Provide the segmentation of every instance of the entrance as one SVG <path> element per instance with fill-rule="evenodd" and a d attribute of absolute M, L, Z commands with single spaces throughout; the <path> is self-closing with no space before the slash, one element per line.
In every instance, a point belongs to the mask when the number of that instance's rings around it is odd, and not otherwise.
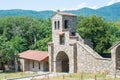
<path fill-rule="evenodd" d="M 59 52 L 56 58 L 56 71 L 59 72 L 69 72 L 69 59 L 66 53 L 62 51 L 60 52 Z"/>

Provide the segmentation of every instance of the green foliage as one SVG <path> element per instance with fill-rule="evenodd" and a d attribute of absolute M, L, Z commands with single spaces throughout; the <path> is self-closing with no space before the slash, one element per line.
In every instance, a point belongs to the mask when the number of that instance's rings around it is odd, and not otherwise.
<path fill-rule="evenodd" d="M 51 42 L 51 23 L 50 19 L 42 20 L 44 19 L 38 19 L 27 17 L 7 17 L 3 18 L 0 18 L 0 61 L 5 62 L 10 60 L 14 60 L 15 55 L 21 52 L 29 49 L 32 49 L 45 50 L 46 52 L 47 48 L 47 44 L 50 40 Z"/>
<path fill-rule="evenodd" d="M 42 40 L 38 40 L 38 41 L 34 43 L 36 44 L 31 45 L 30 48 L 31 49 L 35 50 L 34 49 L 45 51 L 47 50 L 47 43 L 52 39 L 48 38 L 44 38 Z"/>
<path fill-rule="evenodd" d="M 120 22 L 120 21 L 118 21 L 117 22 L 113 23 L 108 23 L 111 25 L 108 30 L 110 32 L 111 36 L 111 40 L 110 40 L 112 45 L 113 45 L 120 40 L 120 25 L 118 25 L 118 22 L 119 22 Z"/>
<path fill-rule="evenodd" d="M 86 17 L 82 18 L 81 22 L 78 23 L 77 28 L 77 32 L 85 39 L 91 39 L 91 40 L 93 43 L 93 49 L 97 51 L 99 53 L 103 53 L 108 50 L 111 46 L 110 39 L 111 39 L 111 35 L 109 31 L 108 30 L 110 26 L 107 22 L 106 22 L 100 17 L 93 16 L 91 17 Z"/>

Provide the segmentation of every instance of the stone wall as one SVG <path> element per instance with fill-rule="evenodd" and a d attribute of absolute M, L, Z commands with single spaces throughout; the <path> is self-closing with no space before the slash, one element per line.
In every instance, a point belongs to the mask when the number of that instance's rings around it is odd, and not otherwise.
<path fill-rule="evenodd" d="M 110 73 L 111 72 L 111 68 L 113 68 L 113 62 L 111 58 L 104 58 L 101 56 L 90 47 L 87 45 L 79 41 L 77 43 L 77 49 L 78 47 L 77 52 L 77 57 L 78 61 L 77 59 L 78 63 L 77 61 L 78 65 L 77 68 L 78 72 L 109 72 Z"/>
<path fill-rule="evenodd" d="M 26 71 L 35 71 L 33 72 L 42 71 L 47 71 L 47 67 L 48 67 L 46 63 L 48 62 L 44 61 L 34 61 L 34 68 L 33 65 L 33 60 L 21 59 L 20 60 L 20 65 L 21 63 L 20 68 L 23 72 Z M 39 63 L 40 65 L 40 70 L 39 67 Z"/>

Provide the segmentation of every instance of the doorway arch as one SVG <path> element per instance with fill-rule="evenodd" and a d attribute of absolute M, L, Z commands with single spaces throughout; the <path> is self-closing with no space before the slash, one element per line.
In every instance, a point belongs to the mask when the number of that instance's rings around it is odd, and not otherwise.
<path fill-rule="evenodd" d="M 63 51 L 61 51 L 57 54 L 56 59 L 56 72 L 69 72 L 69 60 L 68 55 Z"/>
<path fill-rule="evenodd" d="M 120 70 L 120 46 L 118 46 L 116 50 L 116 69 L 119 70 Z"/>

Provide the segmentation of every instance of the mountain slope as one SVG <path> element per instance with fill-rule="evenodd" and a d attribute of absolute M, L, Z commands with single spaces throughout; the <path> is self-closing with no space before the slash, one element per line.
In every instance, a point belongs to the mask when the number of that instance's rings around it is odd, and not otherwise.
<path fill-rule="evenodd" d="M 53 13 L 53 11 L 43 11 L 37 12 L 39 11 L 26 10 L 16 9 L 12 9 L 14 10 L 0 10 L 0 15 L 1 17 L 12 16 L 27 16 L 39 18 L 49 18 Z"/>
<path fill-rule="evenodd" d="M 93 9 L 87 8 L 83 8 L 78 10 L 74 10 L 68 11 L 66 12 L 76 13 L 74 14 L 88 16 L 95 15 L 100 16 L 106 19 L 106 20 L 110 20 L 115 21 L 119 19 L 120 19 L 120 2 L 118 3 L 116 3 L 112 5 L 103 7 L 100 8 L 95 10 Z"/>
<path fill-rule="evenodd" d="M 98 15 L 105 17 L 103 18 L 108 18 L 110 20 L 116 20 L 120 19 L 120 2 L 118 3 L 116 3 L 112 5 L 104 7 L 97 9 L 97 13 L 100 13 Z"/>
<path fill-rule="evenodd" d="M 77 15 L 90 16 L 95 15 L 100 16 L 106 19 L 106 20 L 115 21 L 119 19 L 120 19 L 120 2 L 114 4 L 113 5 L 102 7 L 98 9 L 83 8 L 82 9 L 74 10 L 67 10 L 64 12 L 68 12 L 73 13 Z M 53 14 L 54 12 L 49 10 L 43 11 L 38 11 L 26 10 L 15 9 L 11 10 L 0 10 L 0 15 L 1 17 L 10 16 L 28 16 L 38 18 L 50 18 Z"/>

